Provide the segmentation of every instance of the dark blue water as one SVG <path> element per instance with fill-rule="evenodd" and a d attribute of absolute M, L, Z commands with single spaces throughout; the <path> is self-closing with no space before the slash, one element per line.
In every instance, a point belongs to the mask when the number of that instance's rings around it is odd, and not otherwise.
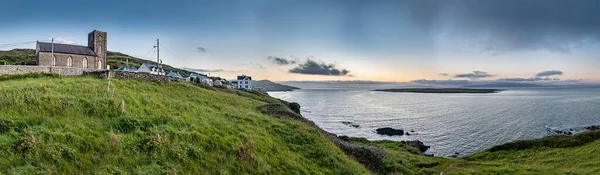
<path fill-rule="evenodd" d="M 548 88 L 544 89 L 522 89 L 510 90 L 492 94 L 435 94 L 378 92 L 363 90 L 333 89 L 307 89 L 289 92 L 274 92 L 268 93 L 277 98 L 300 103 L 302 107 L 302 114 L 325 130 L 340 135 L 346 135 L 356 137 L 365 137 L 372 140 L 419 140 L 432 147 L 426 152 L 438 156 L 449 156 L 458 151 L 462 157 L 486 149 L 492 146 L 522 139 L 533 139 L 548 136 L 547 127 L 558 128 L 578 128 L 591 125 L 600 125 L 600 88 Z M 381 127 L 391 127 L 415 131 L 411 136 L 384 136 L 376 134 L 374 130 Z M 343 124 L 342 121 L 358 123 L 360 127 L 356 128 Z"/>

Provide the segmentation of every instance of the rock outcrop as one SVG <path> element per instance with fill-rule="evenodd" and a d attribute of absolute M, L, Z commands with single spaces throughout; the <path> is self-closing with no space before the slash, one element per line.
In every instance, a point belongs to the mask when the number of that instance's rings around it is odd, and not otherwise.
<path fill-rule="evenodd" d="M 395 129 L 388 127 L 383 127 L 385 128 L 380 128 L 376 130 L 377 134 L 384 135 L 392 136 L 397 135 L 404 135 L 404 131 L 400 129 Z"/>

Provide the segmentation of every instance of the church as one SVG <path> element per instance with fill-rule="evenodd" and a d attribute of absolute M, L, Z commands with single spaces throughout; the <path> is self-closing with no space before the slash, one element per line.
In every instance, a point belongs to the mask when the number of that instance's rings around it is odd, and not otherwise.
<path fill-rule="evenodd" d="M 102 31 L 94 30 L 88 34 L 88 46 L 83 46 L 66 44 L 62 44 L 41 42 L 37 42 L 36 47 L 36 62 L 38 66 L 74 67 L 88 69 L 107 69 L 106 60 L 107 62 L 107 41 L 106 39 L 107 33 Z"/>

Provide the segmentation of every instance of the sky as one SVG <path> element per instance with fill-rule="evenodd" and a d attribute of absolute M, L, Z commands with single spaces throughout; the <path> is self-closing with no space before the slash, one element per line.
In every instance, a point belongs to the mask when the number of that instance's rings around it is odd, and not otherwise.
<path fill-rule="evenodd" d="M 47 41 L 52 37 L 58 42 L 81 45 L 87 45 L 87 33 L 95 29 L 107 32 L 108 49 L 147 59 L 154 59 L 153 47 L 158 37 L 164 47 L 159 51 L 163 63 L 182 68 L 189 68 L 225 78 L 233 78 L 237 75 L 245 74 L 257 79 L 267 79 L 275 81 L 334 80 L 360 80 L 400 82 L 441 80 L 448 81 L 487 81 L 494 80 L 516 82 L 600 82 L 600 1 L 594 0 L 419 0 L 239 0 L 109 0 L 103 1 L 67 0 L 40 1 L 36 0 L 2 0 L 0 7 L 0 51 L 15 48 L 34 48 L 34 44 L 5 47 L 7 43 L 36 40 Z"/>

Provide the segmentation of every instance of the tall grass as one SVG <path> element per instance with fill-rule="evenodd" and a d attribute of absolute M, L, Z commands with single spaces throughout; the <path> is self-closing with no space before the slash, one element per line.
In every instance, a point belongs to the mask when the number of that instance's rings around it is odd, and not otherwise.
<path fill-rule="evenodd" d="M 199 174 L 368 174 L 364 167 L 349 158 L 331 143 L 316 129 L 292 119 L 270 117 L 257 111 L 257 107 L 278 100 L 241 91 L 218 91 L 201 88 L 184 82 L 154 83 L 131 80 L 112 79 L 109 91 L 107 81 L 88 77 L 72 77 L 68 78 L 31 78 L 0 81 L 0 153 L 3 157 L 0 161 L 0 172 L 8 174 L 35 174 L 39 173 L 78 174 L 82 173 L 111 174 L 183 174 L 188 173 Z"/>

